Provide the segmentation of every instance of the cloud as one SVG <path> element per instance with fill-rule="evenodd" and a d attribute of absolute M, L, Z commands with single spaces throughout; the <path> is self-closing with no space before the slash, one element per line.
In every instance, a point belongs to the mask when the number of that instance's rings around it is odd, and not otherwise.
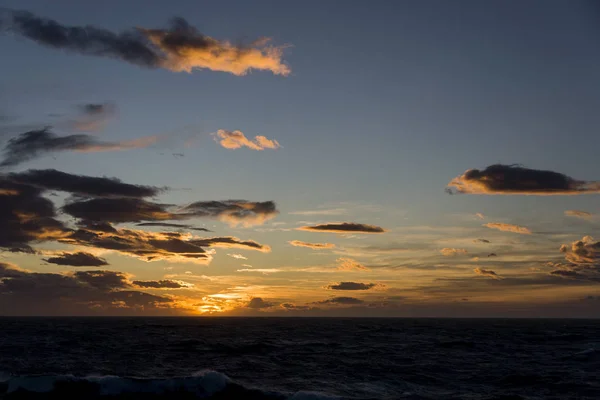
<path fill-rule="evenodd" d="M 65 265 L 78 267 L 93 266 L 97 267 L 102 266 L 108 265 L 107 261 L 90 253 L 84 252 L 77 252 L 75 253 L 62 253 L 61 255 L 44 259 L 46 262 L 59 265 Z"/>
<path fill-rule="evenodd" d="M 593 214 L 585 211 L 577 210 L 567 210 L 563 213 L 567 216 L 578 217 L 578 218 L 587 219 L 593 217 Z"/>
<path fill-rule="evenodd" d="M 322 232 L 345 233 L 369 233 L 367 234 L 383 233 L 387 231 L 382 228 L 377 226 L 358 223 L 340 222 L 330 222 L 332 223 L 320 224 L 313 226 L 304 226 L 296 229 L 301 230 L 315 232 Z"/>
<path fill-rule="evenodd" d="M 296 247 L 302 247 L 314 249 L 327 249 L 336 248 L 335 244 L 327 243 L 310 243 L 297 240 L 291 240 L 293 241 L 288 241 L 289 244 Z"/>
<path fill-rule="evenodd" d="M 341 283 L 334 284 L 327 286 L 328 289 L 335 290 L 368 290 L 377 286 L 377 284 L 373 283 L 346 282 L 339 282 Z"/>
<path fill-rule="evenodd" d="M 248 258 L 240 254 L 226 254 L 229 256 L 233 258 L 238 259 L 247 260 Z"/>
<path fill-rule="evenodd" d="M 29 170 L 19 173 L 12 173 L 7 175 L 6 179 L 16 183 L 30 185 L 45 190 L 63 191 L 82 196 L 99 197 L 124 197 L 139 198 L 156 196 L 167 189 L 150 186 L 137 185 L 124 183 L 117 178 L 97 177 L 70 174 L 52 169 L 44 170 Z"/>
<path fill-rule="evenodd" d="M 337 269 L 343 271 L 354 271 L 352 270 L 368 271 L 369 269 L 354 259 L 341 257 L 336 260 L 337 264 Z"/>
<path fill-rule="evenodd" d="M 243 269 L 238 269 L 237 272 L 254 272 L 266 274 L 273 273 L 283 272 L 286 270 L 275 268 L 245 268 Z"/>
<path fill-rule="evenodd" d="M 0 248 L 16 251 L 33 252 L 30 244 L 61 238 L 69 234 L 70 230 L 60 221 L 56 219 L 57 215 L 53 203 L 42 196 L 42 191 L 34 187 L 13 183 L 0 174 L 0 189 L 4 194 L 0 196 Z"/>
<path fill-rule="evenodd" d="M 71 124 L 74 129 L 80 131 L 96 131 L 101 130 L 114 115 L 116 111 L 116 106 L 111 103 L 86 103 L 78 106 L 81 115 L 77 120 L 71 121 Z"/>
<path fill-rule="evenodd" d="M 0 315 L 88 315 L 92 313 L 109 314 L 163 314 L 168 313 L 170 308 L 176 307 L 172 299 L 131 290 L 131 284 L 124 273 L 112 271 L 80 271 L 70 274 L 42 273 L 29 272 L 8 264 L 0 263 L 0 296 L 4 299 L 0 304 Z"/>
<path fill-rule="evenodd" d="M 501 223 L 489 223 L 482 225 L 484 226 L 492 229 L 496 229 L 502 231 L 512 232 L 522 234 L 530 234 L 532 233 L 528 228 L 516 225 Z"/>
<path fill-rule="evenodd" d="M 66 151 L 89 152 L 117 151 L 141 148 L 147 147 L 157 142 L 160 138 L 159 136 L 149 136 L 127 141 L 117 142 L 103 142 L 92 136 L 83 134 L 79 134 L 63 136 L 59 136 L 51 132 L 48 127 L 44 129 L 28 131 L 10 139 L 5 146 L 3 150 L 4 156 L 4 160 L 0 163 L 0 167 L 7 167 L 14 166 L 41 156 L 47 153 Z"/>
<path fill-rule="evenodd" d="M 266 301 L 259 297 L 255 297 L 250 300 L 246 306 L 247 308 L 256 309 L 260 309 L 272 307 L 276 304 Z"/>
<path fill-rule="evenodd" d="M 169 223 L 157 222 L 147 222 L 143 223 L 139 223 L 135 225 L 138 226 L 149 226 L 160 227 L 175 228 L 179 228 L 197 231 L 209 232 L 213 232 L 211 230 L 204 228 L 195 227 L 190 225 L 184 224 Z"/>
<path fill-rule="evenodd" d="M 290 69 L 282 60 L 284 46 L 268 45 L 269 39 L 265 38 L 256 41 L 247 46 L 235 45 L 227 41 L 220 41 L 200 33 L 182 18 L 174 18 L 171 22 L 169 29 L 150 29 L 140 28 L 119 33 L 115 33 L 105 29 L 87 25 L 82 27 L 62 25 L 56 21 L 36 16 L 28 11 L 8 11 L 10 19 L 7 23 L 8 30 L 45 46 L 86 55 L 114 58 L 139 66 L 151 68 L 163 68 L 177 72 L 184 71 L 191 72 L 196 69 L 207 69 L 226 72 L 242 76 L 253 70 L 262 70 L 285 76 L 289 75 Z"/>
<path fill-rule="evenodd" d="M 142 199 L 134 198 L 93 198 L 91 199 L 73 201 L 66 204 L 62 207 L 62 211 L 76 218 L 89 221 L 119 223 L 149 221 L 158 221 L 178 219 L 182 217 L 168 211 L 169 205 L 150 202 Z"/>
<path fill-rule="evenodd" d="M 486 239 L 478 238 L 479 239 L 474 239 L 473 242 L 475 243 L 479 242 L 480 243 L 490 243 L 490 241 Z"/>
<path fill-rule="evenodd" d="M 463 255 L 468 253 L 466 249 L 450 248 L 442 248 L 440 251 L 442 255 L 447 256 L 453 256 L 461 254 Z"/>
<path fill-rule="evenodd" d="M 485 216 L 481 213 L 476 213 L 475 216 L 480 219 L 485 219 Z"/>
<path fill-rule="evenodd" d="M 280 147 L 279 143 L 275 140 L 270 140 L 263 136 L 255 136 L 254 140 L 249 140 L 244 134 L 244 133 L 238 130 L 232 131 L 227 131 L 220 128 L 216 133 L 212 133 L 216 140 L 222 147 L 229 149 L 238 149 L 242 147 L 246 147 L 258 151 L 268 149 L 276 149 Z"/>
<path fill-rule="evenodd" d="M 478 275 L 490 277 L 494 279 L 501 279 L 501 277 L 491 270 L 488 270 L 477 267 L 473 271 Z"/>
<path fill-rule="evenodd" d="M 570 246 L 564 245 L 560 246 L 560 252 L 565 254 L 565 258 L 569 263 L 580 266 L 600 268 L 600 242 L 596 242 L 591 236 L 586 236 L 579 240 L 572 242 Z"/>
<path fill-rule="evenodd" d="M 315 302 L 316 304 L 337 305 L 353 305 L 364 304 L 364 301 L 357 298 L 351 297 L 345 297 L 341 296 L 343 297 L 335 297 Z"/>
<path fill-rule="evenodd" d="M 449 188 L 454 188 L 458 193 L 477 194 L 545 195 L 573 195 L 591 193 L 600 193 L 600 182 L 577 180 L 566 175 L 552 171 L 531 169 L 515 165 L 494 164 L 482 170 L 474 169 L 468 170 L 462 175 L 450 181 Z"/>
<path fill-rule="evenodd" d="M 234 227 L 240 225 L 247 227 L 264 224 L 267 221 L 276 217 L 279 213 L 273 201 L 258 202 L 254 202 L 243 200 L 227 200 L 223 201 L 198 201 L 181 208 L 179 212 L 188 214 L 191 216 L 216 218 Z"/>
<path fill-rule="evenodd" d="M 252 240 L 241 240 L 235 237 L 215 237 L 211 238 L 194 239 L 190 241 L 190 242 L 200 246 L 207 247 L 234 248 L 249 250 L 253 250 L 262 252 L 267 253 L 271 251 L 270 246 L 261 244 Z"/>
<path fill-rule="evenodd" d="M 182 288 L 190 285 L 185 285 L 180 282 L 175 281 L 171 280 L 160 280 L 158 281 L 133 281 L 132 283 L 138 287 L 147 288 L 164 289 L 162 288 L 169 289 L 173 289 Z"/>

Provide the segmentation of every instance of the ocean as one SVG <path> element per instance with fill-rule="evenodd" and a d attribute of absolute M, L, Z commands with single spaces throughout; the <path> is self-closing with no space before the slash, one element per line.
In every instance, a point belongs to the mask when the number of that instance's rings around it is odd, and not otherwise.
<path fill-rule="evenodd" d="M 459 399 L 470 400 L 549 399 L 600 399 L 600 320 L 405 319 L 338 318 L 0 318 L 0 399 L 198 399 L 374 399 Z"/>

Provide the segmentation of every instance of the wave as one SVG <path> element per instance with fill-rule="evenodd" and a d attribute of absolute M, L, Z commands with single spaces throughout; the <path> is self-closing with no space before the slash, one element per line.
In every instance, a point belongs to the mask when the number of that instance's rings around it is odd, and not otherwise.
<path fill-rule="evenodd" d="M 169 378 L 135 378 L 115 376 L 91 376 L 79 377 L 71 375 L 27 376 L 0 377 L 0 399 L 10 400 L 84 398 L 88 400 L 108 398 L 113 399 L 138 399 L 141 394 L 145 400 L 172 399 L 205 399 L 218 400 L 233 399 L 256 400 L 339 400 L 343 398 L 318 392 L 304 391 L 293 393 L 287 393 L 254 389 L 236 383 L 224 374 L 211 370 L 204 370 L 188 376 Z"/>

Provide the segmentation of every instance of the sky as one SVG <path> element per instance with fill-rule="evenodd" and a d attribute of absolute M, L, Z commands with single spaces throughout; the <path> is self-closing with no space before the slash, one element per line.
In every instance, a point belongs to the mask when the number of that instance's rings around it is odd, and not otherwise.
<path fill-rule="evenodd" d="M 351 316 L 412 317 L 600 317 L 600 207 L 599 113 L 600 99 L 600 9 L 594 1 L 345 1 L 152 1 L 0 0 L 0 213 L 0 315 Z"/>

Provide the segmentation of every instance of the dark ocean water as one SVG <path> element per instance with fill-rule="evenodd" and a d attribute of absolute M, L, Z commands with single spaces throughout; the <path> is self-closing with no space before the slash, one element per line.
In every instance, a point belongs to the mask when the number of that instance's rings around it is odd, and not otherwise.
<path fill-rule="evenodd" d="M 600 399 L 600 320 L 468 320 L 434 319 L 181 318 L 0 318 L 0 399 L 93 399 L 98 398 L 153 399 L 344 399 Z"/>

